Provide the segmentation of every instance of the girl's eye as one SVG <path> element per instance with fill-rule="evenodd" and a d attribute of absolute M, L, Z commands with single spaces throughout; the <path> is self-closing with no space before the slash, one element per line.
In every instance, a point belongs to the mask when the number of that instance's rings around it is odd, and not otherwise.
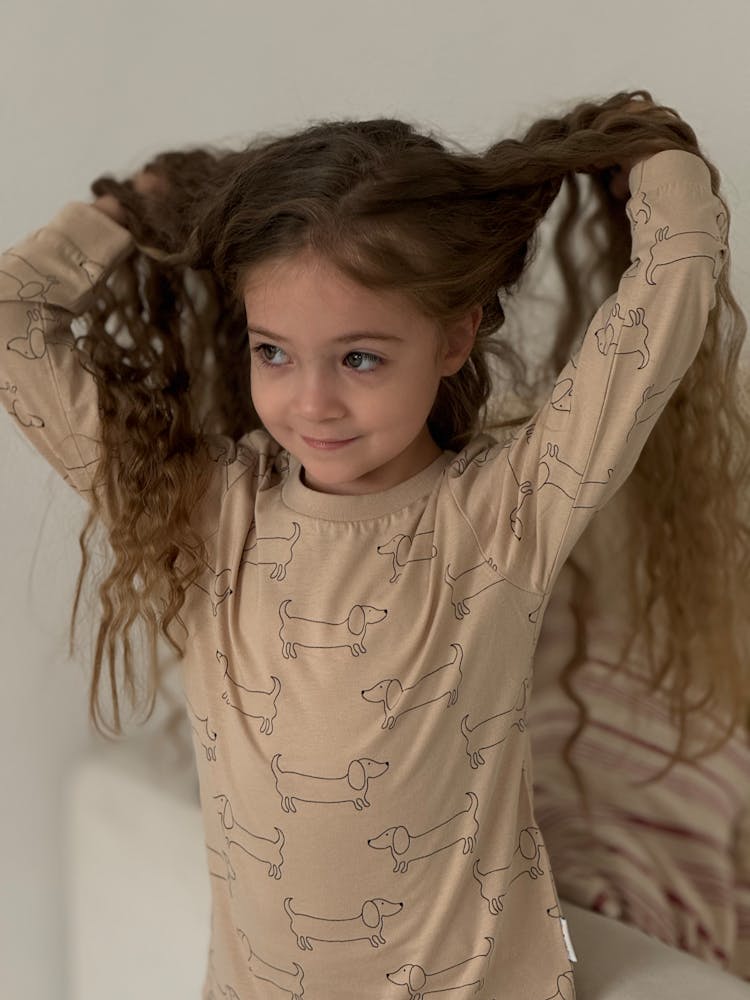
<path fill-rule="evenodd" d="M 382 364 L 382 359 L 378 356 L 369 352 L 359 351 L 353 351 L 346 355 L 345 361 L 349 367 L 359 372 L 367 372 L 375 370 L 378 366 Z"/>
<path fill-rule="evenodd" d="M 285 352 L 280 348 L 270 344 L 261 344 L 252 349 L 254 353 L 263 364 L 277 367 L 285 363 L 286 357 Z"/>

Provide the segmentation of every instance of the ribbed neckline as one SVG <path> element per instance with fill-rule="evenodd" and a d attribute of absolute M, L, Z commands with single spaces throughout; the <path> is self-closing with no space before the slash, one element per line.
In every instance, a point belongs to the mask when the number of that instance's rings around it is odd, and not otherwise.
<path fill-rule="evenodd" d="M 285 504 L 296 512 L 321 519 L 335 521 L 355 521 L 371 519 L 392 513 L 431 493 L 449 462 L 456 456 L 454 451 L 444 451 L 435 461 L 414 476 L 385 491 L 360 495 L 329 494 L 312 490 L 303 483 L 301 477 L 302 465 L 291 455 L 288 475 L 282 487 L 282 497 Z"/>

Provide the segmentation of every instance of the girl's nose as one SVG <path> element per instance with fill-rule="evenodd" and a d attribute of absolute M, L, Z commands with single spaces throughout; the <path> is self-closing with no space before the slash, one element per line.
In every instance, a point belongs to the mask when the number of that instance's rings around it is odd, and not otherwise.
<path fill-rule="evenodd" d="M 318 421 L 340 417 L 344 414 L 345 410 L 335 379 L 330 373 L 319 369 L 312 369 L 303 374 L 298 380 L 294 388 L 294 396 L 291 404 L 298 415 L 310 421 Z"/>

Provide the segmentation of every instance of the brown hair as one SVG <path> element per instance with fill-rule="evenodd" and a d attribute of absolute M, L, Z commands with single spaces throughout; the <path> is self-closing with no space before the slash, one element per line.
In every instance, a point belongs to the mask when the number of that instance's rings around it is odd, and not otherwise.
<path fill-rule="evenodd" d="M 571 240 L 579 214 L 580 174 L 588 174 L 599 211 L 599 226 L 585 231 L 595 256 L 603 262 L 602 284 L 614 284 L 629 255 L 623 206 L 613 206 L 606 182 L 615 164 L 670 147 L 699 152 L 694 132 L 669 109 L 651 107 L 645 91 L 576 106 L 569 113 L 536 122 L 520 139 L 502 140 L 482 154 L 469 153 L 393 119 L 317 123 L 293 135 L 260 138 L 241 152 L 204 149 L 160 154 L 146 168 L 160 189 L 144 196 L 129 182 L 102 177 L 91 186 L 95 194 L 115 194 L 140 248 L 99 288 L 96 303 L 87 315 L 80 350 L 99 385 L 104 458 L 90 516 L 81 536 L 82 560 L 71 623 L 71 640 L 95 525 L 106 522 L 112 563 L 98 590 L 101 604 L 90 696 L 91 719 L 102 732 L 121 731 L 117 676 L 132 706 L 142 703 L 150 715 L 159 685 L 157 638 L 160 632 L 179 656 L 182 651 L 170 628 L 199 569 L 202 543 L 191 530 L 189 514 L 204 486 L 195 468 L 205 434 L 220 433 L 236 439 L 260 424 L 250 401 L 248 342 L 239 292 L 250 269 L 261 261 L 312 248 L 364 286 L 402 291 L 428 316 L 445 323 L 481 303 L 483 312 L 475 348 L 461 371 L 442 382 L 428 425 L 440 446 L 457 449 L 480 428 L 492 381 L 489 364 L 530 400 L 539 387 L 505 329 L 503 305 L 512 299 L 534 252 L 539 224 L 565 184 L 570 208 L 559 225 L 554 247 L 569 290 L 549 352 L 550 369 L 561 367 L 590 310 L 580 265 L 572 263 Z M 656 427 L 632 480 L 643 530 L 649 540 L 648 589 L 638 596 L 644 606 L 656 597 L 665 602 L 672 637 L 671 660 L 679 665 L 675 702 L 696 674 L 710 680 L 715 696 L 738 708 L 748 702 L 747 658 L 740 647 L 740 609 L 747 592 L 747 531 L 737 512 L 737 496 L 748 469 L 728 459 L 731 436 L 748 436 L 735 404 L 735 368 L 744 326 L 724 268 L 704 347 Z M 139 620 L 145 626 L 149 646 L 145 695 L 139 694 L 130 635 Z M 696 657 L 695 631 L 684 627 L 699 618 L 710 625 L 705 643 L 717 656 Z M 105 719 L 102 681 L 106 663 L 113 713 Z M 696 552 L 684 544 L 702 529 L 705 546 Z M 715 192 L 719 174 L 710 166 Z"/>

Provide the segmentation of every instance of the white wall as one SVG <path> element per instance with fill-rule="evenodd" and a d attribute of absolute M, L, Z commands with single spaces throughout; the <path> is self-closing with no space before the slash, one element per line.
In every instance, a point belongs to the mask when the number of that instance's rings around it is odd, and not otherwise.
<path fill-rule="evenodd" d="M 643 85 L 690 120 L 722 171 L 734 216 L 734 274 L 742 303 L 750 309 L 750 143 L 748 135 L 750 4 L 745 0 L 631 0 L 627 3 L 478 0 L 377 0 L 316 0 L 312 2 L 227 0 L 191 4 L 189 0 L 44 0 L 4 0 L 0 9 L 0 128 L 3 184 L 0 188 L 0 245 L 4 246 L 44 222 L 66 199 L 86 197 L 88 181 L 103 171 L 126 172 L 162 148 L 248 136 L 260 129 L 282 130 L 319 117 L 396 115 L 438 128 L 475 148 L 570 100 Z M 0 539 L 0 632 L 3 642 L 3 724 L 0 728 L 0 996 L 55 1000 L 64 996 L 64 935 L 61 863 L 61 780 L 89 740 L 85 716 L 85 663 L 66 663 L 66 628 L 77 562 L 76 536 L 82 520 L 80 503 L 0 420 Z"/>

